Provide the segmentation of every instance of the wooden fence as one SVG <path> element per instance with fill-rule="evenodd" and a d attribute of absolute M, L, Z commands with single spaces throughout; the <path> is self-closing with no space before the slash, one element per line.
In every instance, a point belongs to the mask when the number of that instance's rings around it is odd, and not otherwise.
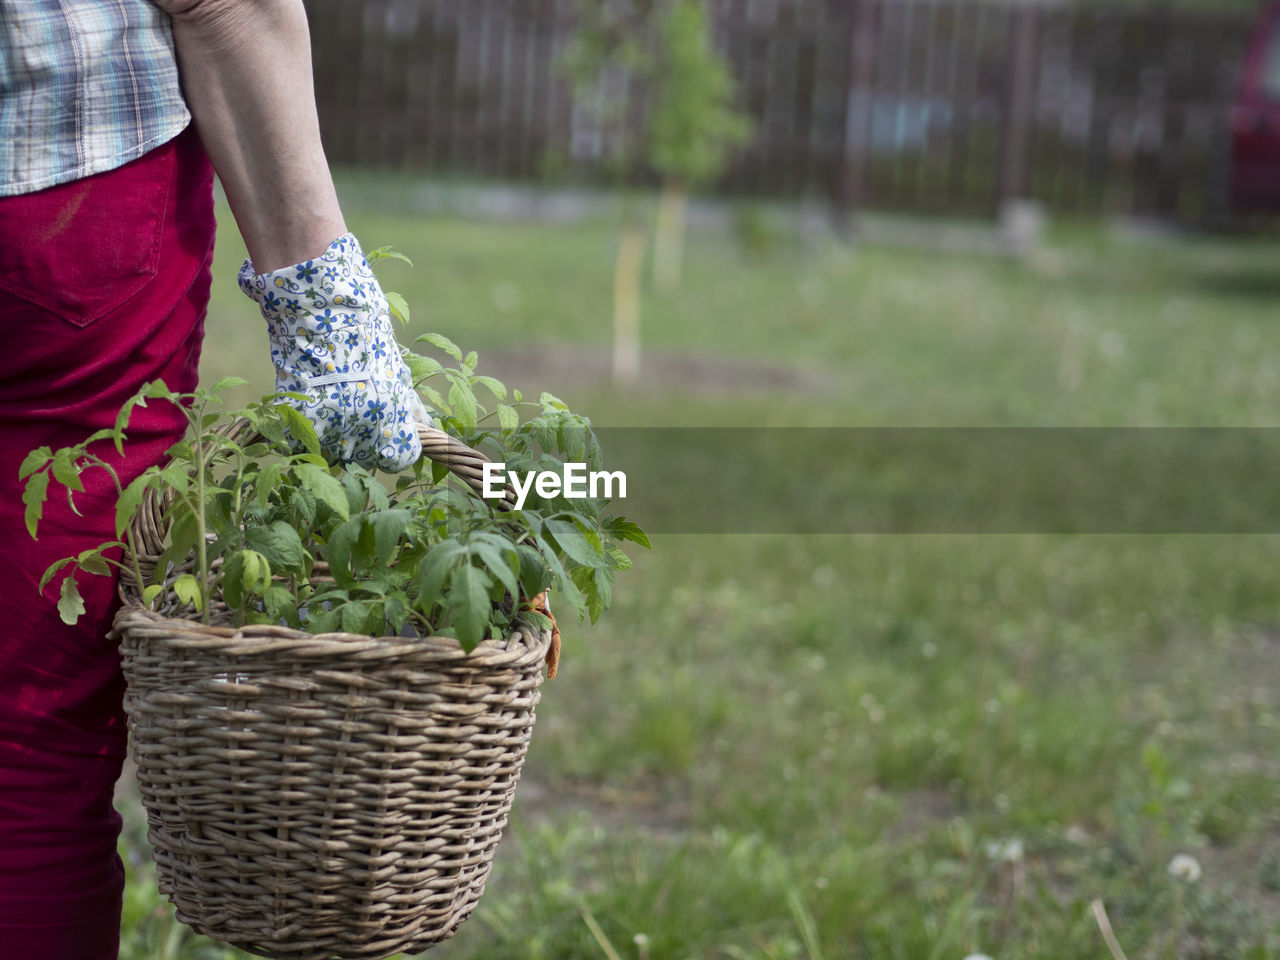
<path fill-rule="evenodd" d="M 1057 211 L 1123 213 L 1188 220 L 1214 219 L 1225 211 L 1229 111 L 1251 19 L 1247 12 L 1197 9 L 1075 6 L 993 0 L 709 0 L 718 47 L 726 54 L 738 83 L 738 100 L 756 122 L 753 141 L 740 151 L 717 189 L 741 195 L 828 198 L 842 210 L 865 208 L 986 215 L 1005 199 L 1030 197 Z M 340 163 L 509 179 L 599 178 L 617 137 L 573 90 L 559 65 L 574 31 L 574 0 L 308 0 L 322 128 L 331 159 Z M 630 122 L 644 123 L 643 91 L 634 91 Z M 620 75 L 601 79 L 603 84 L 626 83 Z"/>

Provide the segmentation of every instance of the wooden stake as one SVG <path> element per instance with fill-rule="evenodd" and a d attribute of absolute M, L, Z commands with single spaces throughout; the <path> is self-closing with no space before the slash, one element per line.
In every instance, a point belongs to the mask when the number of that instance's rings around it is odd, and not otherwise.
<path fill-rule="evenodd" d="M 625 385 L 634 383 L 638 378 L 640 366 L 639 312 L 640 308 L 640 276 L 646 242 L 644 230 L 637 224 L 629 222 L 624 228 L 620 239 L 615 268 L 614 289 L 614 333 L 613 376 L 615 383 Z"/>
<path fill-rule="evenodd" d="M 663 182 L 656 219 L 654 262 L 654 283 L 659 293 L 670 294 L 678 290 L 681 284 L 684 238 L 686 230 L 688 199 L 688 189 L 683 181 L 670 179 Z"/>

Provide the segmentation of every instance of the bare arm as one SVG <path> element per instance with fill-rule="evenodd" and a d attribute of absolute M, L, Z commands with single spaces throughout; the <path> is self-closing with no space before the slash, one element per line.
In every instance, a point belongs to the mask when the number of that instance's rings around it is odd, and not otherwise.
<path fill-rule="evenodd" d="M 308 29 L 302 0 L 152 0 L 172 17 L 174 41 L 186 98 L 201 139 L 224 188 L 233 213 L 257 272 L 265 272 L 316 257 L 346 229 L 321 143 L 315 104 Z"/>

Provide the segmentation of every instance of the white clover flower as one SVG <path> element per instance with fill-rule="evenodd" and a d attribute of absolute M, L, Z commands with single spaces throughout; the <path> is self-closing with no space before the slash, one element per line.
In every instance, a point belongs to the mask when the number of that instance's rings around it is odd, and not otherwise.
<path fill-rule="evenodd" d="M 1185 854 L 1178 854 L 1173 857 L 1168 866 L 1168 873 L 1174 878 L 1187 883 L 1194 883 L 1200 878 L 1202 870 L 1199 862 L 1192 856 Z"/>
<path fill-rule="evenodd" d="M 1024 848 L 1022 840 L 1016 836 L 1005 840 L 994 840 L 987 843 L 985 849 L 989 859 L 1011 863 L 1016 863 L 1022 861 L 1024 854 Z"/>
<path fill-rule="evenodd" d="M 1083 845 L 1088 842 L 1089 836 L 1086 830 L 1080 825 L 1072 825 L 1066 830 L 1065 839 L 1070 843 L 1077 845 Z"/>
<path fill-rule="evenodd" d="M 967 956 L 963 960 L 994 960 L 989 955 L 982 953 L 975 953 Z"/>

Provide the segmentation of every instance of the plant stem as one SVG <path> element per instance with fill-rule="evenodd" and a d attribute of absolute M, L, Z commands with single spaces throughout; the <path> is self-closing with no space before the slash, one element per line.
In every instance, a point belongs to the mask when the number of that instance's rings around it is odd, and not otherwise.
<path fill-rule="evenodd" d="M 195 445 L 197 493 L 197 502 L 194 517 L 197 528 L 197 550 L 202 601 L 201 621 L 207 625 L 211 622 L 210 613 L 210 596 L 209 581 L 210 573 L 207 552 L 205 512 L 206 505 L 205 494 L 205 474 L 207 459 L 203 433 L 201 427 L 206 404 L 201 401 L 197 415 L 192 421 L 197 441 Z"/>
<path fill-rule="evenodd" d="M 1128 960 L 1114 933 L 1104 906 L 1101 899 L 1094 899 L 1090 905 L 1103 938 L 1114 960 Z"/>

